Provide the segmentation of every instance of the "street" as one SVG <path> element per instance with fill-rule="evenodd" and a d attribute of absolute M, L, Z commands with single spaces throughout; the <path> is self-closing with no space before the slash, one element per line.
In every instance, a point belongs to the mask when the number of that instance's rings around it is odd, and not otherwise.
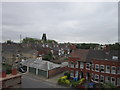
<path fill-rule="evenodd" d="M 49 82 L 44 80 L 33 77 L 27 74 L 28 75 L 24 74 L 22 76 L 22 88 L 67 88 L 62 86 L 56 84 L 56 83 Z"/>

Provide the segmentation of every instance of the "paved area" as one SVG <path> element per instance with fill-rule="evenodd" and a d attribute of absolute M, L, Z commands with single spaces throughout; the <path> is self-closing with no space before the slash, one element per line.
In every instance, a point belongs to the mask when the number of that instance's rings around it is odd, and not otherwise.
<path fill-rule="evenodd" d="M 64 75 L 62 74 L 58 75 L 55 77 L 48 79 L 41 77 L 39 77 L 35 75 L 29 74 L 31 73 L 25 73 L 27 74 L 23 74 L 22 79 L 22 88 L 66 88 L 68 87 L 61 86 L 57 84 L 57 79 L 62 76 Z"/>

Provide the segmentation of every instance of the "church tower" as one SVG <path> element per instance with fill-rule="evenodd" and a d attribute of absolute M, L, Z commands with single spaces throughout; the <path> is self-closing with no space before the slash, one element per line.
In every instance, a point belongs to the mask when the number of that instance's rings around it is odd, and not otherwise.
<path fill-rule="evenodd" d="M 42 40 L 45 41 L 47 40 L 46 35 L 47 34 L 43 33 Z"/>

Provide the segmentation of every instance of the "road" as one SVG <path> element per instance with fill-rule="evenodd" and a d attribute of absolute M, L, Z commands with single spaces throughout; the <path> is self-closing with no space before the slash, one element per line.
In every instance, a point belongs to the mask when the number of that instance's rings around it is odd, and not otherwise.
<path fill-rule="evenodd" d="M 48 82 L 47 81 L 36 78 L 32 77 L 28 75 L 24 75 L 26 74 L 22 75 L 22 88 L 66 88 L 66 87 L 61 86 L 54 83 Z"/>

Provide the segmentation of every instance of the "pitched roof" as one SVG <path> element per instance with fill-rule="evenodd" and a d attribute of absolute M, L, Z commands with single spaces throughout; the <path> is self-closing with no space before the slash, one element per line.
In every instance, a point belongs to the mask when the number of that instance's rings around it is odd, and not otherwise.
<path fill-rule="evenodd" d="M 26 60 L 22 62 L 21 61 L 22 65 L 23 65 L 35 68 L 39 68 L 38 69 L 46 71 L 49 70 L 56 68 L 61 67 L 61 65 L 52 63 L 52 62 L 47 61 L 39 59 L 30 59 Z"/>
<path fill-rule="evenodd" d="M 88 49 L 76 49 L 78 50 L 74 50 L 70 55 L 72 57 L 79 57 L 81 61 L 88 62 L 89 62 L 93 59 L 98 59 L 107 60 L 105 59 L 109 60 L 113 60 L 113 56 L 117 56 L 120 57 L 118 55 L 118 51 L 116 50 L 110 50 L 107 54 L 106 51 L 102 50 L 98 50 Z M 118 59 L 117 61 L 119 61 L 119 58 Z"/>

